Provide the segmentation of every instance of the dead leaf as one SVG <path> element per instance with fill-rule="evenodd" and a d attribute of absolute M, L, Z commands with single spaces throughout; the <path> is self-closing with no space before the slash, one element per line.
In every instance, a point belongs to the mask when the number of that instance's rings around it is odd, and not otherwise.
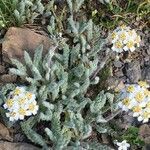
<path fill-rule="evenodd" d="M 0 125 L 0 139 L 5 140 L 12 141 L 13 140 L 10 135 L 9 132 L 9 131 L 1 122 Z"/>

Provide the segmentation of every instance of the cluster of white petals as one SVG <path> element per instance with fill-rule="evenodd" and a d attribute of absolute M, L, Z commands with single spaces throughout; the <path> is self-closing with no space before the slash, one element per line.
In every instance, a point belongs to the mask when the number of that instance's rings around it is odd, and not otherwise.
<path fill-rule="evenodd" d="M 148 122 L 150 118 L 150 91 L 148 90 L 149 86 L 146 82 L 142 81 L 140 81 L 136 84 L 128 84 L 120 91 L 119 96 L 121 99 L 121 100 L 118 104 L 119 107 L 124 111 L 132 111 L 133 115 L 133 117 L 137 117 L 138 121 L 143 121 L 143 123 Z"/>
<path fill-rule="evenodd" d="M 140 45 L 141 39 L 139 35 L 138 35 L 134 29 L 131 29 L 131 28 L 124 25 L 118 27 L 110 34 L 109 38 L 112 44 L 113 44 L 112 49 L 114 51 L 120 53 L 124 51 L 131 51 L 131 52 L 135 51 L 136 47 L 139 47 Z"/>
<path fill-rule="evenodd" d="M 125 140 L 121 142 L 118 142 L 116 143 L 118 147 L 118 150 L 127 150 L 130 146 L 129 142 L 128 144 L 126 140 Z"/>
<path fill-rule="evenodd" d="M 11 121 L 23 120 L 26 116 L 36 115 L 39 108 L 39 106 L 37 104 L 36 99 L 35 101 L 36 97 L 35 94 L 34 94 L 30 92 L 26 91 L 25 87 L 16 87 L 14 91 L 11 91 L 8 97 L 3 106 L 4 108 L 8 110 L 8 113 L 7 111 L 6 115 L 9 119 Z"/>

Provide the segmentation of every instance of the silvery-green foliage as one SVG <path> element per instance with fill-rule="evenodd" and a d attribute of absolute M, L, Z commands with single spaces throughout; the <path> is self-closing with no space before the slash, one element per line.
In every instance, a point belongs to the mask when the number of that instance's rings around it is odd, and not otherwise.
<path fill-rule="evenodd" d="M 5 124 L 9 127 L 11 127 L 14 123 L 15 122 L 10 122 L 8 118 L 7 118 L 5 114 L 6 114 L 7 111 L 4 109 L 2 105 L 4 105 L 2 104 L 6 101 L 8 94 L 8 92 L 15 89 L 15 85 L 13 84 L 5 84 L 7 85 L 2 85 L 4 86 L 0 87 L 0 114 Z"/>
<path fill-rule="evenodd" d="M 84 2 L 84 0 L 74 0 L 74 4 L 72 1 L 73 0 L 67 0 L 67 3 L 69 7 L 69 9 L 71 13 L 76 12 L 78 12 L 80 8 Z"/>
<path fill-rule="evenodd" d="M 26 121 L 20 123 L 21 125 L 21 127 L 24 133 L 27 135 L 28 139 L 35 143 L 40 145 L 44 148 L 48 149 L 47 145 L 45 141 L 42 136 L 37 133 L 37 132 L 32 129 L 33 125 L 34 126 L 38 119 L 36 117 L 32 117 L 30 118 Z"/>
<path fill-rule="evenodd" d="M 55 148 L 56 149 L 60 150 L 67 146 L 71 139 L 72 133 L 69 128 L 68 128 L 64 126 L 63 125 L 63 129 L 61 126 L 60 117 L 61 112 L 59 110 L 58 112 L 54 112 L 53 115 L 51 122 L 51 129 L 47 128 L 46 127 L 45 131 L 49 138 L 53 143 Z"/>
<path fill-rule="evenodd" d="M 25 51 L 24 54 L 25 66 L 16 60 L 12 59 L 12 64 L 16 65 L 17 67 L 17 69 L 13 68 L 10 69 L 10 72 L 14 74 L 18 75 L 23 78 L 24 78 L 33 86 L 38 86 L 39 84 L 39 82 L 43 82 L 44 86 L 46 84 L 48 79 L 44 76 L 48 73 L 49 74 L 50 65 L 51 59 L 54 54 L 54 52 L 52 50 L 48 52 L 46 56 L 44 57 L 43 61 L 41 61 L 42 55 L 43 47 L 41 44 L 36 50 L 33 60 L 32 59 L 29 54 Z M 29 68 L 31 71 L 29 74 L 27 71 Z M 49 65 L 48 63 L 49 61 Z"/>
<path fill-rule="evenodd" d="M 67 113 L 66 119 L 64 123 L 66 127 L 74 130 L 74 136 L 78 137 L 78 140 L 83 139 L 84 139 L 90 136 L 92 131 L 92 127 L 88 124 L 86 122 L 82 116 L 81 113 L 74 113 L 73 111 L 69 111 L 65 113 Z"/>
<path fill-rule="evenodd" d="M 17 1 L 17 6 L 15 10 L 14 11 L 14 15 L 16 20 L 19 25 L 23 23 L 33 23 L 36 18 L 40 15 L 43 15 L 44 13 L 45 8 L 41 0 L 17 0 L 18 2 Z"/>
<path fill-rule="evenodd" d="M 7 96 L 7 92 L 10 90 L 14 90 L 15 89 L 15 85 L 10 83 L 10 84 L 3 85 L 0 89 L 1 96 L 0 94 L 1 97 L 0 98 L 5 100 Z"/>
<path fill-rule="evenodd" d="M 93 141 L 95 140 L 91 141 L 85 142 L 87 141 L 83 142 L 79 142 L 75 143 L 73 146 L 69 146 L 68 145 L 67 150 L 115 150 L 105 145 L 100 144 L 97 140 Z"/>
<path fill-rule="evenodd" d="M 87 20 L 75 21 L 74 18 L 74 12 L 78 11 L 84 1 L 76 1 L 74 2 L 67 0 L 72 15 L 68 18 L 67 31 L 68 36 L 66 38 L 55 35 L 55 18 L 52 17 L 51 24 L 48 28 L 54 40 L 56 45 L 49 49 L 45 56 L 42 55 L 43 47 L 41 44 L 35 51 L 33 59 L 26 51 L 24 54 L 24 63 L 22 64 L 16 60 L 12 60 L 12 62 L 17 68 L 10 68 L 10 72 L 19 76 L 28 82 L 29 84 L 28 88 L 33 90 L 36 94 L 39 107 L 40 105 L 39 111 L 40 110 L 36 117 L 30 118 L 28 120 L 21 123 L 22 129 L 28 138 L 33 142 L 40 145 L 46 149 L 48 149 L 47 139 L 52 143 L 52 149 L 60 150 L 69 149 L 68 145 L 73 147 L 73 149 L 79 149 L 83 147 L 81 141 L 86 139 L 91 136 L 94 127 L 93 123 L 98 124 L 108 122 L 103 116 L 103 109 L 107 103 L 113 102 L 113 95 L 106 93 L 103 91 L 93 98 L 87 97 L 87 92 L 90 88 L 90 86 L 99 82 L 99 78 L 97 77 L 93 79 L 92 76 L 99 65 L 105 62 L 99 62 L 99 56 L 102 50 L 102 47 L 105 42 L 100 38 L 99 29 L 93 24 L 92 20 L 86 21 Z M 45 132 L 45 136 L 40 135 L 40 133 L 37 133 L 35 127 L 38 123 L 43 121 L 48 123 L 44 130 Z M 93 145 L 86 143 L 85 149 L 92 149 Z M 105 150 L 106 146 L 98 145 Z M 72 38 L 72 43 L 68 37 Z"/>
<path fill-rule="evenodd" d="M 89 143 L 87 147 L 89 147 L 86 149 L 91 150 L 115 150 L 105 145 L 102 145 L 96 141 L 94 142 L 89 142 Z"/>

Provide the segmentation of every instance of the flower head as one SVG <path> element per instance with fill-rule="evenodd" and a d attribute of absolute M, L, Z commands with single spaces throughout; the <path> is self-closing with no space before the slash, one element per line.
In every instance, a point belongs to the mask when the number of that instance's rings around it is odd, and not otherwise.
<path fill-rule="evenodd" d="M 142 112 L 141 113 L 139 117 L 138 116 L 138 121 L 143 121 L 143 123 L 145 123 L 149 121 L 150 115 L 150 110 L 148 108 L 146 111 L 146 109 Z"/>
<path fill-rule="evenodd" d="M 119 52 L 126 51 L 131 51 L 131 52 L 135 51 L 136 47 L 139 47 L 140 45 L 141 39 L 139 35 L 138 36 L 136 32 L 133 28 L 132 30 L 131 28 L 124 25 L 122 25 L 118 27 L 110 34 L 109 38 L 111 41 L 113 45 L 112 48 L 112 50 L 121 53 Z"/>
<path fill-rule="evenodd" d="M 120 91 L 119 95 L 121 100 L 118 104 L 119 107 L 124 111 L 131 111 L 133 115 L 133 117 L 137 117 L 138 119 L 138 121 L 148 122 L 150 118 L 149 112 L 150 114 L 150 91 L 148 89 L 149 86 L 146 82 L 142 81 L 141 81 L 136 84 L 130 84 L 132 85 L 126 84 L 125 87 Z"/>
<path fill-rule="evenodd" d="M 121 142 L 118 142 L 116 143 L 118 147 L 118 150 L 127 150 L 130 146 L 129 142 L 128 144 L 126 140 L 125 140 Z"/>
<path fill-rule="evenodd" d="M 30 92 L 26 91 L 25 87 L 16 87 L 14 91 L 10 92 L 9 96 L 8 97 L 8 98 L 3 106 L 3 107 L 9 111 L 9 112 L 6 113 L 6 115 L 9 119 L 11 121 L 23 120 L 26 116 L 36 115 L 39 108 L 35 99 L 36 99 L 35 94 L 34 94 Z"/>

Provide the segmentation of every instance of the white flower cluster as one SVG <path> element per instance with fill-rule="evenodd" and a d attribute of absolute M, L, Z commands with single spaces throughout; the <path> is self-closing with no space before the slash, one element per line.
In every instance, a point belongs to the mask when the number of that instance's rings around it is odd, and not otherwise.
<path fill-rule="evenodd" d="M 149 86 L 146 82 L 142 81 L 139 81 L 138 84 L 132 84 L 130 85 L 128 84 L 120 91 L 119 95 L 122 100 L 122 101 L 119 102 L 118 105 L 123 111 L 132 111 L 133 113 L 133 117 L 137 117 L 138 119 L 138 121 L 143 121 L 143 123 L 148 122 L 150 118 L 150 91 L 148 90 Z"/>
<path fill-rule="evenodd" d="M 118 150 L 127 150 L 130 146 L 129 142 L 128 144 L 126 140 L 125 140 L 121 142 L 118 142 L 116 143 L 118 147 Z"/>
<path fill-rule="evenodd" d="M 141 46 L 140 45 L 141 39 L 139 35 L 138 36 L 136 32 L 133 28 L 132 30 L 131 28 L 124 25 L 118 27 L 110 34 L 109 38 L 111 41 L 113 45 L 112 48 L 113 51 L 118 52 L 129 51 L 129 49 L 132 53 L 136 48 L 137 47 Z"/>
<path fill-rule="evenodd" d="M 34 94 L 30 92 L 26 91 L 25 87 L 16 87 L 14 91 L 10 92 L 9 96 L 8 97 L 8 98 L 3 106 L 3 107 L 9 111 L 9 112 L 6 113 L 6 115 L 9 119 L 11 121 L 23 120 L 26 117 L 24 116 L 29 116 L 37 114 L 37 112 L 39 108 L 35 99 L 36 99 L 35 94 Z"/>

